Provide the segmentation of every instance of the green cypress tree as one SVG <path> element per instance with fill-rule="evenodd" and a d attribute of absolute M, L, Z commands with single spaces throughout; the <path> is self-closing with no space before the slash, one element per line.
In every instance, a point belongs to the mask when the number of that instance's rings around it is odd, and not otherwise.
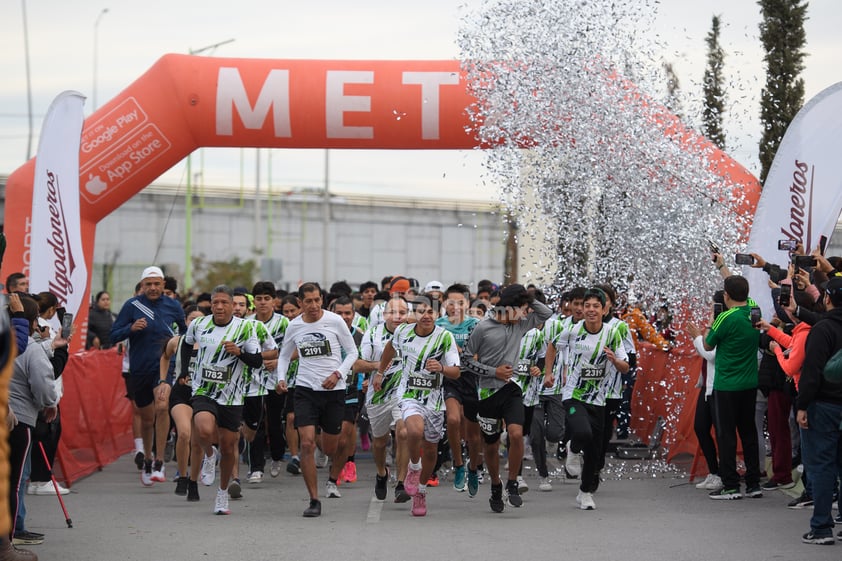
<path fill-rule="evenodd" d="M 711 29 L 705 40 L 708 48 L 707 55 L 707 63 L 703 80 L 704 104 L 702 124 L 702 133 L 723 151 L 726 147 L 726 140 L 723 125 L 723 116 L 725 109 L 725 95 L 723 76 L 723 70 L 725 54 L 719 42 L 720 32 L 720 16 L 713 16 Z"/>
<path fill-rule="evenodd" d="M 761 110 L 762 136 L 759 148 L 759 155 L 761 166 L 760 182 L 765 181 L 778 147 L 787 127 L 804 103 L 804 82 L 800 75 L 804 68 L 806 34 L 804 28 L 808 4 L 798 0 L 757 0 L 761 9 L 760 38 L 766 53 L 764 57 L 767 73 L 765 86 L 761 93 Z"/>

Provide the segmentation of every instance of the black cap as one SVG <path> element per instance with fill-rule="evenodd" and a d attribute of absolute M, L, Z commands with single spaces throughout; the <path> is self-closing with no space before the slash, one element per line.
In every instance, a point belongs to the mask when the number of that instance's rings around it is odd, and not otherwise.
<path fill-rule="evenodd" d="M 838 276 L 832 276 L 827 282 L 822 285 L 822 291 L 830 296 L 831 302 L 833 302 L 834 306 L 839 306 L 842 302 L 842 277 Z"/>
<path fill-rule="evenodd" d="M 525 287 L 520 284 L 512 284 L 503 288 L 500 295 L 500 299 L 497 306 L 502 307 L 517 307 L 521 306 L 528 301 L 528 293 Z"/>

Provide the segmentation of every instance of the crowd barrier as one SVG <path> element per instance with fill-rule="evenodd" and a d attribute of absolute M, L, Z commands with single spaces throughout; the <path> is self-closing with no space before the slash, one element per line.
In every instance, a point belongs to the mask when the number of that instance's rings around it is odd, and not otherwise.
<path fill-rule="evenodd" d="M 63 431 L 55 464 L 56 478 L 69 484 L 109 464 L 133 449 L 131 404 L 125 397 L 125 387 L 121 374 L 122 356 L 113 350 L 91 351 L 72 355 L 63 374 L 65 392 L 61 402 L 61 410 Z M 649 344 L 642 344 L 639 349 L 639 369 L 632 397 L 630 430 L 646 445 L 660 417 L 665 420 L 663 443 L 669 462 L 679 454 L 689 454 L 695 457 L 699 454 L 698 442 L 693 430 L 694 407 L 699 391 L 695 386 L 703 362 L 691 347 L 677 347 L 667 353 Z"/>
<path fill-rule="evenodd" d="M 64 387 L 64 394 L 60 403 L 62 432 L 54 467 L 56 479 L 64 482 L 69 486 L 74 482 L 102 468 L 133 449 L 132 422 L 132 406 L 125 396 L 125 384 L 121 376 L 122 356 L 113 349 L 108 350 L 83 352 L 71 355 L 62 376 Z"/>

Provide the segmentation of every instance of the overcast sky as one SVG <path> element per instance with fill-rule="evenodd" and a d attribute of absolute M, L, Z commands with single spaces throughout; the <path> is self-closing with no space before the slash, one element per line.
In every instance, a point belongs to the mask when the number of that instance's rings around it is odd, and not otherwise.
<path fill-rule="evenodd" d="M 140 3 L 109 0 L 29 0 L 27 10 L 34 123 L 33 156 L 41 123 L 50 101 L 62 90 L 75 89 L 88 96 L 86 115 L 92 108 L 95 22 L 104 8 L 109 10 L 99 19 L 97 101 L 100 107 L 137 78 L 165 53 L 183 53 L 234 38 L 211 54 L 225 57 L 347 59 L 455 59 L 460 55 L 455 42 L 460 25 L 461 1 L 339 0 L 308 1 L 252 0 L 237 3 L 224 0 L 146 0 Z M 759 136 L 758 99 L 765 77 L 758 34 L 759 8 L 753 0 L 661 0 L 653 32 L 664 47 L 663 58 L 673 63 L 686 96 L 700 96 L 705 59 L 705 39 L 712 15 L 721 14 L 725 26 L 722 35 L 729 89 L 730 114 L 725 117 L 730 154 L 757 174 L 757 140 Z M 385 152 L 331 151 L 330 164 L 331 187 L 334 191 L 493 199 L 496 193 L 482 183 L 482 154 L 470 151 Z M 4 23 L 0 41 L 0 166 L 0 174 L 9 174 L 26 160 L 28 128 L 22 1 L 0 1 L 0 21 Z M 808 98 L 842 79 L 842 3 L 837 0 L 811 0 L 806 28 L 808 57 L 804 74 Z M 319 150 L 276 150 L 271 152 L 273 186 L 321 186 L 324 176 L 324 152 Z M 201 168 L 207 185 L 240 184 L 254 188 L 255 150 L 205 149 Z M 165 174 L 160 182 L 184 183 L 184 162 Z M 467 2 L 475 7 L 481 0 Z"/>

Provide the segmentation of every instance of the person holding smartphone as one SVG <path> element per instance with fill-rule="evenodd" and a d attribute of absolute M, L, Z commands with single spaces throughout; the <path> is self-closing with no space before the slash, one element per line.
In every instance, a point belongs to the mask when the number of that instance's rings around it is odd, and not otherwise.
<path fill-rule="evenodd" d="M 758 381 L 757 356 L 759 333 L 751 320 L 751 309 L 756 305 L 749 297 L 749 283 L 744 277 L 733 275 L 724 279 L 724 301 L 727 308 L 714 322 L 704 341 L 704 350 L 711 351 L 716 348 L 714 390 L 713 394 L 716 410 L 717 439 L 720 453 L 720 472 L 724 488 L 710 493 L 710 499 L 742 499 L 736 458 L 738 432 L 742 442 L 746 468 L 746 496 L 753 498 L 763 497 L 759 482 L 760 474 L 757 434 L 754 417 Z"/>

